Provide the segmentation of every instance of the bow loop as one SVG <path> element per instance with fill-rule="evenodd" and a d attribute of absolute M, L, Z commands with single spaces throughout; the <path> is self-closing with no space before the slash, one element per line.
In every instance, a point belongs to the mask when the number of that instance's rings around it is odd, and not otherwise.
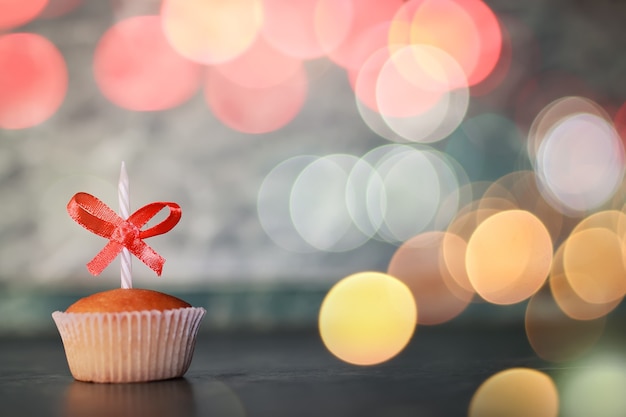
<path fill-rule="evenodd" d="M 182 213 L 179 205 L 171 202 L 157 202 L 151 203 L 137 210 L 126 220 L 118 215 L 104 203 L 92 195 L 83 192 L 73 195 L 67 206 L 67 211 L 72 218 L 84 228 L 98 235 L 109 239 L 108 243 L 87 265 L 90 272 L 94 275 L 100 274 L 125 247 L 160 276 L 165 260 L 143 241 L 143 239 L 166 233 L 174 227 L 180 219 Z M 166 219 L 145 230 L 140 229 L 164 208 L 169 208 L 169 213 Z"/>

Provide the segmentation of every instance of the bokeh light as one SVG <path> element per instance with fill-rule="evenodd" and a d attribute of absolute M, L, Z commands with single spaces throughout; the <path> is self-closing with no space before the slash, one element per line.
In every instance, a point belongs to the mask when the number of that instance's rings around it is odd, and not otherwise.
<path fill-rule="evenodd" d="M 444 323 L 451 320 L 463 312 L 472 299 L 474 292 L 466 290 L 455 281 L 443 259 L 443 244 L 445 232 L 435 231 L 420 234 L 404 242 L 396 251 L 391 259 L 387 270 L 388 274 L 404 282 L 411 290 L 418 306 L 418 324 L 433 325 Z"/>
<path fill-rule="evenodd" d="M 47 39 L 37 34 L 23 33 L 12 33 L 0 36 L 0 128 L 9 129 L 22 129 L 35 126 L 47 120 L 59 109 L 66 95 L 68 84 L 68 75 L 65 60 L 56 47 Z"/>
<path fill-rule="evenodd" d="M 489 208 L 489 202 L 494 202 L 498 199 L 506 199 L 516 208 L 528 211 L 537 216 L 547 228 L 553 241 L 558 241 L 562 235 L 571 232 L 570 225 L 563 214 L 557 210 L 544 199 L 537 185 L 537 180 L 534 171 L 524 170 L 513 172 L 502 177 L 493 182 L 484 192 L 479 204 L 479 208 Z"/>
<path fill-rule="evenodd" d="M 403 0 L 389 0 L 383 1 L 371 0 L 352 1 L 352 16 L 349 33 L 338 46 L 328 53 L 328 57 L 336 64 L 343 68 L 350 70 L 358 70 L 370 55 L 387 43 L 387 31 L 379 28 L 387 28 L 398 8 L 403 4 Z"/>
<path fill-rule="evenodd" d="M 116 105 L 130 110 L 143 111 L 156 111 L 175 107 L 188 99 L 199 89 L 202 71 L 201 66 L 179 55 L 168 43 L 163 33 L 160 16 L 136 16 L 121 21 L 110 27 L 101 38 L 96 48 L 94 58 L 94 73 L 96 81 L 103 95 Z"/>
<path fill-rule="evenodd" d="M 624 151 L 621 139 L 610 122 L 591 113 L 576 113 L 567 117 L 561 118 L 549 131 L 537 149 L 536 170 L 541 190 L 547 201 L 566 214 L 576 215 L 598 208 L 610 198 L 621 183 L 624 173 Z"/>
<path fill-rule="evenodd" d="M 279 51 L 269 44 L 263 36 L 258 36 L 252 45 L 248 48 L 242 54 L 235 58 L 226 62 L 213 66 L 214 70 L 218 72 L 224 77 L 237 84 L 247 88 L 267 88 L 275 86 L 284 82 L 297 73 L 302 71 L 302 61 Z"/>
<path fill-rule="evenodd" d="M 454 80 L 453 86 L 474 85 L 485 79 L 494 68 L 499 57 L 502 46 L 502 36 L 497 18 L 484 2 L 477 0 L 456 1 L 452 0 L 412 0 L 405 3 L 395 15 L 389 34 L 389 45 L 419 44 L 430 45 L 446 52 L 461 66 L 463 76 Z"/>
<path fill-rule="evenodd" d="M 588 98 L 576 96 L 568 96 L 559 98 L 550 103 L 539 112 L 533 121 L 528 132 L 527 145 L 527 149 L 531 162 L 535 162 L 538 150 L 542 142 L 550 132 L 550 130 L 564 119 L 570 116 L 581 113 L 588 113 L 608 120 L 608 115 L 604 109 L 596 103 Z"/>
<path fill-rule="evenodd" d="M 371 53 L 358 70 L 348 71 L 348 78 L 353 89 L 357 100 L 357 104 L 365 105 L 369 109 L 379 113 L 379 109 L 377 101 L 376 91 L 378 78 L 382 68 L 391 56 L 391 49 L 385 46 Z M 384 134 L 380 136 L 386 137 Z"/>
<path fill-rule="evenodd" d="M 624 297 L 619 297 L 612 301 L 604 303 L 591 303 L 586 301 L 577 294 L 572 288 L 564 271 L 563 258 L 563 254 L 565 245 L 561 244 L 555 253 L 550 274 L 549 281 L 552 296 L 563 313 L 574 320 L 594 320 L 605 316 L 619 305 Z"/>
<path fill-rule="evenodd" d="M 306 242 L 305 247 L 330 252 L 342 252 L 355 249 L 373 238 L 389 243 L 398 244 L 426 230 L 443 230 L 457 213 L 460 201 L 459 186 L 468 182 L 462 170 L 443 154 L 431 148 L 400 145 L 385 145 L 373 149 L 361 157 L 348 154 L 333 154 L 322 157 L 296 157 L 282 163 L 267 175 L 259 192 L 257 208 L 263 227 L 272 238 L 280 242 L 284 239 L 273 235 L 290 234 L 295 231 L 300 237 L 295 241 Z M 288 249 L 292 245 L 297 253 L 302 251 L 301 244 L 290 243 L 278 245 Z M 285 242 L 290 242 L 292 238 L 286 238 Z"/>
<path fill-rule="evenodd" d="M 319 329 L 322 340 L 329 351 L 343 361 L 358 365 L 372 365 L 384 362 L 392 358 L 404 349 L 414 333 L 417 322 L 417 308 L 410 289 L 400 281 L 388 275 L 378 272 L 361 272 L 346 277 L 333 286 L 324 299 L 319 312 Z"/>
<path fill-rule="evenodd" d="M 43 11 L 49 0 L 0 0 L 0 30 L 5 29 L 11 29 L 25 24 L 34 19 Z"/>
<path fill-rule="evenodd" d="M 210 108 L 218 119 L 227 126 L 237 131 L 252 134 L 259 134 L 275 131 L 291 122 L 297 115 L 304 104 L 308 91 L 308 79 L 303 68 L 299 67 L 292 76 L 278 84 L 262 88 L 253 88 L 245 87 L 232 81 L 214 69 L 207 72 L 204 93 L 204 97 Z"/>
<path fill-rule="evenodd" d="M 459 185 L 455 172 L 440 153 L 426 148 L 422 149 L 405 146 L 396 148 L 396 152 L 377 162 L 375 166 L 377 175 L 368 184 L 366 195 L 368 213 L 373 225 L 381 224 L 377 234 L 381 239 L 391 242 L 402 242 L 434 226 L 441 203 L 451 193 L 457 193 Z"/>
<path fill-rule="evenodd" d="M 468 242 L 466 254 L 466 265 L 469 279 L 477 293 L 487 301 L 497 304 L 514 304 L 530 297 L 542 286 L 548 275 L 552 260 L 552 242 L 549 234 L 542 222 L 535 215 L 523 210 L 506 210 L 489 217 L 478 226 Z"/>
<path fill-rule="evenodd" d="M 550 292 L 550 287 L 547 286 L 531 297 L 526 307 L 525 322 L 525 327 L 527 338 L 536 354 L 542 359 L 554 362 L 562 362 L 576 360 L 591 350 L 602 335 L 604 331 L 606 319 L 602 317 L 592 320 L 576 320 L 564 314 Z"/>
<path fill-rule="evenodd" d="M 598 356 L 584 362 L 579 366 L 563 374 L 559 383 L 561 394 L 563 415 L 569 417 L 581 417 L 585 416 L 604 417 L 617 417 L 626 415 L 626 397 L 623 392 L 623 388 L 626 384 L 626 365 L 621 356 Z"/>
<path fill-rule="evenodd" d="M 458 80 L 465 78 L 462 70 L 454 60 L 444 51 L 427 45 L 410 45 L 396 50 L 382 66 L 376 80 L 375 93 L 377 109 L 389 127 L 403 139 L 414 142 L 431 143 L 443 139 L 459 126 L 465 115 L 469 102 L 469 91 L 464 83 Z"/>
<path fill-rule="evenodd" d="M 367 241 L 371 236 L 364 233 L 355 226 L 347 202 L 347 185 L 349 174 L 360 159 L 356 156 L 344 154 L 335 154 L 319 158 L 307 165 L 300 173 L 294 182 L 290 196 L 290 209 L 291 219 L 295 228 L 303 239 L 318 250 L 342 252 L 355 249 Z M 322 223 L 319 219 L 326 219 Z"/>
<path fill-rule="evenodd" d="M 607 304 L 622 299 L 626 293 L 626 266 L 624 262 L 624 250 L 623 233 L 626 226 L 626 215 L 618 211 L 611 210 L 597 213 L 579 223 L 564 243 L 563 254 L 563 270 L 569 284 L 575 293 L 586 302 L 597 304 Z"/>
<path fill-rule="evenodd" d="M 312 59 L 319 58 L 333 51 L 347 36 L 350 29 L 353 15 L 353 0 L 300 0 L 296 2 L 288 0 L 263 0 L 264 13 L 263 34 L 270 44 L 285 55 L 301 59 Z"/>
<path fill-rule="evenodd" d="M 504 210 L 513 210 L 517 208 L 508 200 L 500 199 L 480 199 L 468 204 L 461 208 L 449 224 L 442 243 L 443 259 L 456 283 L 469 292 L 476 292 L 468 275 L 466 262 L 467 244 L 478 226 L 486 219 L 491 216 Z"/>
<path fill-rule="evenodd" d="M 93 113 L 107 121 L 110 113 L 121 126 L 101 148 L 86 140 L 81 145 L 111 159 L 127 137 L 155 136 L 155 162 L 171 159 L 153 179 L 165 178 L 176 163 L 162 147 L 163 116 L 175 116 L 179 154 L 200 150 L 193 168 L 210 165 L 203 152 L 220 156 L 218 140 L 197 149 L 197 139 L 221 122 L 219 137 L 256 140 L 262 148 L 234 180 L 225 169 L 209 185 L 238 184 L 248 174 L 263 172 L 263 180 L 245 182 L 240 217 L 221 223 L 232 202 L 223 199 L 202 214 L 201 227 L 194 227 L 191 258 L 208 246 L 234 242 L 230 226 L 256 210 L 257 219 L 245 219 L 245 264 L 241 268 L 278 279 L 282 267 L 319 266 L 298 279 L 328 278 L 357 258 L 386 272 L 361 272 L 341 280 L 327 293 L 318 315 L 319 332 L 327 349 L 345 363 L 374 365 L 392 359 L 409 343 L 418 325 L 438 325 L 457 318 L 474 301 L 505 305 L 528 301 L 524 318 L 527 339 L 539 359 L 555 362 L 573 361 L 592 350 L 604 331 L 608 316 L 626 297 L 626 154 L 626 104 L 618 91 L 595 91 L 599 80 L 590 80 L 574 67 L 569 74 L 554 65 L 561 56 L 544 56 L 544 32 L 534 30 L 536 16 L 526 19 L 501 6 L 497 15 L 483 0 L 165 0 L 139 6 L 118 0 L 94 29 L 76 24 L 97 9 L 93 4 L 62 20 L 64 31 L 49 30 L 45 18 L 61 17 L 80 6 L 81 0 L 0 0 L 0 129 L 26 129 L 43 123 L 56 113 L 65 99 L 69 78 L 63 54 L 42 34 L 10 33 L 32 22 L 28 30 L 49 34 L 68 58 L 91 56 L 68 40 L 68 34 L 89 34 L 93 63 L 96 85 L 108 101 L 126 110 L 146 112 L 175 108 L 204 88 L 198 114 L 195 106 L 154 116 L 120 111 L 100 112 L 72 97 L 59 120 L 84 134 Z M 493 376 L 478 389 L 470 406 L 470 416 L 556 416 L 560 401 L 549 375 L 528 369 L 512 369 Z M 36 229 L 39 247 L 57 249 L 29 269 L 43 282 L 62 276 L 70 253 L 86 251 L 57 230 L 51 208 L 71 184 L 86 183 L 73 175 L 43 187 Z M 567 415 L 626 415 L 626 403 L 605 385 L 626 383 L 624 367 L 612 373 L 603 363 L 595 374 L 574 370 L 566 385 Z M 0 157 L 6 177 L 46 178 L 39 154 L 16 145 Z M 187 176 L 192 184 L 184 187 L 196 201 L 210 201 L 192 193 L 206 177 Z M 265 141 L 280 130 L 294 141 Z M 84 67 L 71 75 L 79 87 L 84 85 Z M 59 162 L 72 148 L 55 145 Z M 251 144 L 231 142 L 233 155 Z M 6 132 L 8 137 L 29 137 L 31 132 Z M 223 264 L 203 257 L 194 265 Z M 137 151 L 143 142 L 136 140 L 125 150 Z M 125 126 L 126 121 L 148 123 L 148 127 Z M 324 96 L 329 80 L 332 97 Z M 16 234 L 33 229 L 14 227 Z M 606 387 L 600 394 L 589 386 Z M 588 400 L 592 393 L 605 401 Z"/>
<path fill-rule="evenodd" d="M 467 241 L 460 236 L 451 232 L 447 232 L 444 236 L 442 243 L 442 260 L 445 264 L 447 269 L 449 272 L 451 277 L 458 286 L 468 293 L 474 293 L 475 291 L 469 279 L 465 262 L 465 258 L 467 247 Z"/>
<path fill-rule="evenodd" d="M 378 75 L 375 91 L 378 111 L 384 116 L 399 117 L 409 117 L 421 114 L 432 108 L 451 87 L 447 77 L 448 68 L 441 58 L 442 54 L 435 55 L 438 50 L 431 47 L 419 45 L 410 45 L 395 51 L 383 65 Z"/>
<path fill-rule="evenodd" d="M 501 15 L 497 18 L 500 23 L 501 41 L 501 48 L 499 56 L 493 67 L 487 76 L 476 84 L 470 84 L 471 89 L 470 92 L 473 97 L 479 97 L 488 103 L 492 100 L 501 96 L 496 91 L 505 90 L 508 88 L 507 82 L 518 75 L 521 70 L 517 69 L 513 69 L 515 62 L 523 60 L 526 50 L 518 51 L 515 43 L 521 38 L 518 33 L 513 33 L 521 27 L 525 27 L 518 21 L 506 15 Z"/>
<path fill-rule="evenodd" d="M 233 0 L 226 2 L 218 0 L 163 0 L 161 11 L 165 35 L 174 49 L 187 58 L 202 64 L 217 64 L 233 59 L 245 51 L 254 41 L 260 32 L 263 22 L 263 6 L 261 0 Z"/>
<path fill-rule="evenodd" d="M 550 376 L 537 370 L 526 368 L 513 368 L 496 373 L 481 384 L 471 400 L 468 417 L 557 417 L 559 412 L 559 395 L 556 385 Z M 592 413 L 586 415 L 597 415 Z"/>
<path fill-rule="evenodd" d="M 308 253 L 316 251 L 313 247 L 303 239 L 295 229 L 291 221 L 290 202 L 291 191 L 294 183 L 300 172 L 317 159 L 317 157 L 308 155 L 300 155 L 288 159 L 276 165 L 265 177 L 259 188 L 256 205 L 258 219 L 263 229 L 276 245 L 291 252 L 302 253 Z"/>

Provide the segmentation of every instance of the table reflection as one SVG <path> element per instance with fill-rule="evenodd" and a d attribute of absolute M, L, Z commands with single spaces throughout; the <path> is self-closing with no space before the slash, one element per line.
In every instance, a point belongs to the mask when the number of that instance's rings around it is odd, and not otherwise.
<path fill-rule="evenodd" d="M 143 383 L 119 384 L 99 384 L 74 381 L 66 390 L 64 416 L 69 417 L 87 416 L 94 417 L 169 417 L 173 416 L 182 417 L 195 416 L 196 410 L 192 386 L 185 378 L 171 380 Z"/>

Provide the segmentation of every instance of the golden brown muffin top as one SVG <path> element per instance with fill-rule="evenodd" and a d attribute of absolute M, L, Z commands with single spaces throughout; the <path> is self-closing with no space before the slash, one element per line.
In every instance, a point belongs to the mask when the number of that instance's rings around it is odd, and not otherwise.
<path fill-rule="evenodd" d="M 105 312 L 122 312 L 148 310 L 156 310 L 161 311 L 180 308 L 191 307 L 191 305 L 181 299 L 156 291 L 144 289 L 125 289 L 119 288 L 93 294 L 84 298 L 80 299 L 67 308 L 66 312 L 70 313 Z"/>

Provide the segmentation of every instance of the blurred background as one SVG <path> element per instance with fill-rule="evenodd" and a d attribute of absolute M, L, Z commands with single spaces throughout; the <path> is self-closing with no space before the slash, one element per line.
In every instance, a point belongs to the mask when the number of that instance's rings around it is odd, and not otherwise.
<path fill-rule="evenodd" d="M 589 262 L 609 274 L 605 287 L 585 284 L 584 277 L 563 280 L 585 304 L 603 305 L 594 319 L 612 311 L 626 292 L 621 253 L 624 157 L 622 139 L 626 133 L 626 32 L 623 26 L 626 3 L 611 1 L 418 0 L 239 0 L 226 2 L 206 0 L 0 0 L 0 316 L 0 333 L 54 332 L 50 312 L 65 308 L 81 295 L 119 286 L 119 259 L 95 278 L 84 267 L 107 242 L 79 226 L 67 215 L 66 204 L 77 191 L 91 193 L 117 211 L 119 167 L 124 160 L 129 175 L 131 212 L 153 201 L 177 201 L 184 216 L 174 230 L 146 241 L 167 260 L 160 278 L 138 260 L 133 259 L 133 285 L 173 293 L 209 310 L 203 325 L 211 328 L 313 326 L 326 291 L 346 276 L 365 271 L 390 272 L 413 289 L 424 325 L 458 319 L 502 320 L 508 313 L 522 320 L 526 301 L 546 283 L 547 276 L 575 275 L 575 260 L 593 248 L 618 255 Z M 518 292 L 479 278 L 504 272 L 501 260 L 513 260 L 512 282 L 527 274 Z M 575 228 L 596 213 L 606 213 L 590 223 L 607 230 L 605 234 Z M 529 234 L 522 243 L 506 240 L 521 230 Z M 564 246 L 574 231 L 588 234 Z M 504 307 L 494 314 L 484 300 Z"/>

